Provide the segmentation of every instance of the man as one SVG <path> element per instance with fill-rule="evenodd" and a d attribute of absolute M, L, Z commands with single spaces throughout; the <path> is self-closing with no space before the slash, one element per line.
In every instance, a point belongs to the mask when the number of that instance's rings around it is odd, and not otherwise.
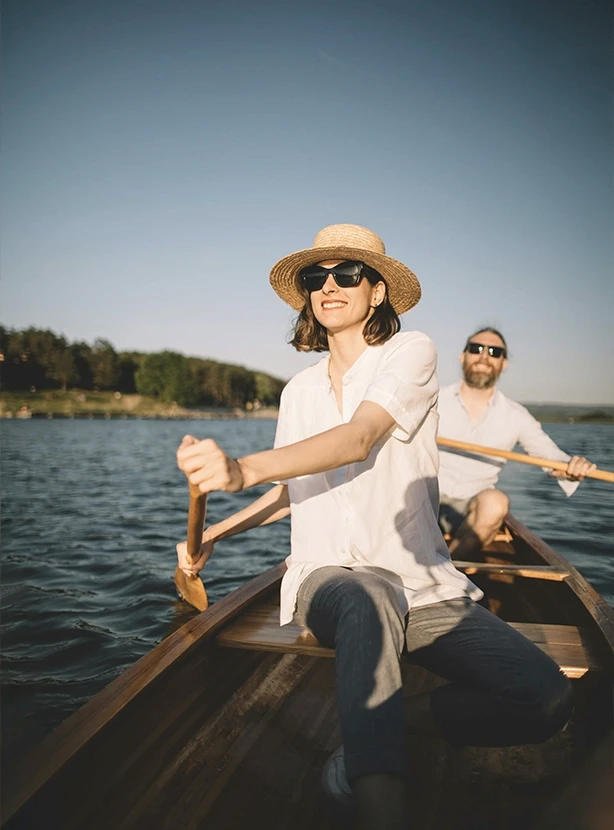
<path fill-rule="evenodd" d="M 439 436 L 509 451 L 518 443 L 530 454 L 553 460 L 569 462 L 567 470 L 550 472 L 568 496 L 572 495 L 579 483 L 596 466 L 583 457 L 570 457 L 549 438 L 526 408 L 503 395 L 496 387 L 496 382 L 508 363 L 506 341 L 500 332 L 492 328 L 479 329 L 468 338 L 460 358 L 463 375 L 463 381 L 440 389 L 438 409 L 440 418 Z M 480 456 L 443 448 L 440 453 L 439 487 L 440 491 L 440 525 L 444 531 L 453 535 L 449 550 L 461 561 L 493 540 L 509 508 L 509 497 L 496 487 L 499 474 L 506 461 L 492 457 Z"/>

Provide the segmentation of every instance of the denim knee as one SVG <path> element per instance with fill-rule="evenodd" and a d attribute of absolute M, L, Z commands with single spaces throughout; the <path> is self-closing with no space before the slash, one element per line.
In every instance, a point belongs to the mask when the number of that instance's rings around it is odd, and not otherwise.
<path fill-rule="evenodd" d="M 303 600 L 299 594 L 302 620 L 322 643 L 339 647 L 339 635 L 344 640 L 348 638 L 358 644 L 364 643 L 364 637 L 375 632 L 394 632 L 394 640 L 400 651 L 403 639 L 404 619 L 395 590 L 389 583 L 375 575 L 361 573 L 357 579 L 350 576 L 325 578 L 313 587 L 312 595 L 308 590 Z"/>

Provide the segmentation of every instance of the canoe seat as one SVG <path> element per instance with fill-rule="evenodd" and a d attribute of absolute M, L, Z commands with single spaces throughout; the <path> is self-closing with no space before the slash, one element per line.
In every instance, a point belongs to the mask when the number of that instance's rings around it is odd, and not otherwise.
<path fill-rule="evenodd" d="M 260 604 L 246 611 L 236 620 L 230 624 L 217 636 L 216 641 L 221 646 L 233 648 L 303 654 L 324 657 L 334 657 L 334 650 L 321 645 L 313 635 L 293 622 L 280 628 L 279 621 L 279 606 L 274 602 Z M 558 663 L 562 671 L 570 678 L 578 678 L 590 671 L 601 670 L 606 668 L 586 630 L 572 625 L 562 625 L 514 622 L 509 624 L 532 641 Z"/>

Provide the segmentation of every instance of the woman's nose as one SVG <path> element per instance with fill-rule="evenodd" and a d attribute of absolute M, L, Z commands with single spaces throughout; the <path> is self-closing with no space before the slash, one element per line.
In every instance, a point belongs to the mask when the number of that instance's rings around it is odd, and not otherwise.
<path fill-rule="evenodd" d="M 322 289 L 324 292 L 329 293 L 333 292 L 337 290 L 337 286 L 334 279 L 333 274 L 329 273 Z"/>

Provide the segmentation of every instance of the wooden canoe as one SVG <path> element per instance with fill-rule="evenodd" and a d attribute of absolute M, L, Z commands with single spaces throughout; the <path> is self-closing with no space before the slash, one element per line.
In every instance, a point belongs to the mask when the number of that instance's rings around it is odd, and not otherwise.
<path fill-rule="evenodd" d="M 338 827 L 339 821 L 321 791 L 319 777 L 324 760 L 340 742 L 334 688 L 334 654 L 294 626 L 278 626 L 278 589 L 285 565 L 279 565 L 237 590 L 185 624 L 93 698 L 49 735 L 16 769 L 4 771 L 3 827 L 69 830 L 166 830 L 231 830 L 249 825 L 292 830 Z M 613 726 L 614 611 L 573 567 L 513 517 L 508 517 L 504 530 L 478 561 L 457 563 L 484 590 L 491 610 L 516 626 L 556 660 L 576 686 L 576 713 L 567 728 L 541 746 L 451 750 L 444 741 L 431 738 L 408 738 L 416 772 L 412 801 L 413 826 L 423 830 L 528 827 L 563 789 L 578 764 Z M 441 681 L 419 668 L 406 666 L 406 694 L 429 688 Z"/>

